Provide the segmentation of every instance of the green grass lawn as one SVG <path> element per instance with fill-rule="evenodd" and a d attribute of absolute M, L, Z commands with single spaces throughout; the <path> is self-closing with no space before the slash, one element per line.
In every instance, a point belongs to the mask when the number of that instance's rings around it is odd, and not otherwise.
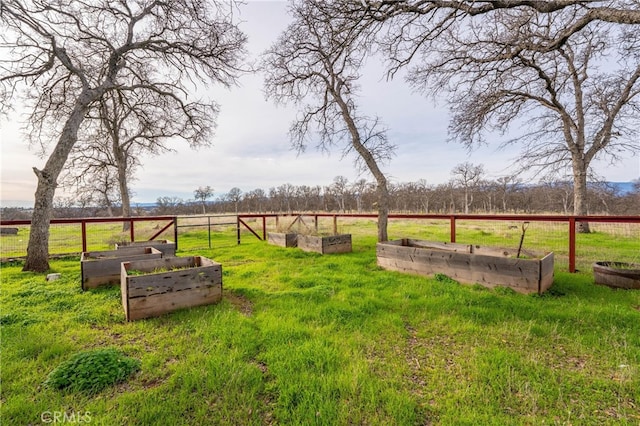
<path fill-rule="evenodd" d="M 1 417 L 3 425 L 41 424 L 55 413 L 89 416 L 91 425 L 272 424 L 295 425 L 329 425 L 364 424 L 387 425 L 458 424 L 470 425 L 605 424 L 640 424 L 640 291 L 617 291 L 594 285 L 591 274 L 568 274 L 556 269 L 555 285 L 543 296 L 517 294 L 501 287 L 494 290 L 380 270 L 376 265 L 374 235 L 354 235 L 354 253 L 338 255 L 321 255 L 272 246 L 245 236 L 242 245 L 182 252 L 178 255 L 203 255 L 223 264 L 223 301 L 216 305 L 183 310 L 157 318 L 126 323 L 118 288 L 110 287 L 81 292 L 79 258 L 52 260 L 52 272 L 61 272 L 62 279 L 46 283 L 45 274 L 22 273 L 20 264 L 3 264 L 1 289 L 2 375 Z M 59 390 L 44 385 L 50 372 L 79 352 L 110 347 L 139 362 L 139 368 L 128 380 L 94 393 Z"/>

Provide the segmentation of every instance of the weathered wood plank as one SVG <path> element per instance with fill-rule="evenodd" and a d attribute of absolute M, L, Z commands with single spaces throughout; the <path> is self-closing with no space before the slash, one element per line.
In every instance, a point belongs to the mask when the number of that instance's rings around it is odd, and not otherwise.
<path fill-rule="evenodd" d="M 19 231 L 19 228 L 11 227 L 0 227 L 0 234 L 3 235 L 17 235 Z"/>
<path fill-rule="evenodd" d="M 340 253 L 352 252 L 352 245 L 351 234 L 339 234 L 341 235 L 323 236 L 298 235 L 298 248 L 306 251 L 315 252 L 323 254 Z"/>
<path fill-rule="evenodd" d="M 541 259 L 541 266 L 540 271 L 541 271 L 539 291 L 537 292 L 540 294 L 547 290 L 552 286 L 554 277 L 554 254 L 555 253 L 551 252 Z"/>
<path fill-rule="evenodd" d="M 553 282 L 553 254 L 551 253 L 543 259 L 522 259 L 506 257 L 502 249 L 482 250 L 477 245 L 468 249 L 484 254 L 475 254 L 461 251 L 461 247 L 450 246 L 443 249 L 431 247 L 441 247 L 437 243 L 433 245 L 429 242 L 416 242 L 416 240 L 404 239 L 401 246 L 397 241 L 386 243 L 378 243 L 376 251 L 378 264 L 382 268 L 421 275 L 433 275 L 437 273 L 444 274 L 462 283 L 478 283 L 488 287 L 507 286 L 524 293 L 542 292 L 549 288 Z"/>
<path fill-rule="evenodd" d="M 270 244 L 282 247 L 297 247 L 297 233 L 268 233 L 267 236 Z"/>
<path fill-rule="evenodd" d="M 417 248 L 427 248 L 443 250 L 456 252 L 471 253 L 472 249 L 470 245 L 458 244 L 459 243 L 438 242 L 410 239 L 406 239 L 402 245 L 405 246 Z"/>
<path fill-rule="evenodd" d="M 128 321 L 160 315 L 181 308 L 218 302 L 222 296 L 222 265 L 201 256 L 191 256 L 180 258 L 175 257 L 140 261 L 123 262 L 121 266 L 121 291 L 123 307 Z M 143 275 L 129 275 L 130 270 Z"/>
<path fill-rule="evenodd" d="M 207 267 L 199 267 L 195 269 L 190 269 L 137 276 L 129 276 L 128 283 L 129 298 L 145 297 L 157 294 L 162 294 L 172 292 L 177 292 L 194 288 L 211 285 L 222 280 L 222 271 L 221 266 L 211 266 Z"/>
<path fill-rule="evenodd" d="M 115 249 L 120 250 L 132 247 L 151 247 L 155 248 L 163 253 L 163 257 L 171 257 L 175 256 L 176 248 L 176 243 L 169 240 L 151 240 L 148 241 L 122 242 L 115 244 Z"/>
<path fill-rule="evenodd" d="M 129 299 L 129 321 L 157 316 L 180 309 L 216 303 L 222 299 L 222 285 L 212 285 L 192 289 L 185 291 L 157 294 L 152 297 L 142 297 Z"/>
<path fill-rule="evenodd" d="M 81 255 L 81 285 L 83 290 L 97 287 L 101 285 L 118 284 L 120 280 L 120 273 L 121 263 L 125 261 L 145 259 L 160 259 L 163 255 L 159 250 L 149 247 L 133 247 L 125 249 L 117 250 L 84 252 Z"/>

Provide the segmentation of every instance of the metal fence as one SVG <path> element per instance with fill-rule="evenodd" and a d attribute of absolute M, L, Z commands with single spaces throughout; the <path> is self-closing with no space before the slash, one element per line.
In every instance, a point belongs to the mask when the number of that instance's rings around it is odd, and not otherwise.
<path fill-rule="evenodd" d="M 593 262 L 605 260 L 640 263 L 640 216 L 573 216 L 539 215 L 446 215 L 390 214 L 388 229 L 389 239 L 410 238 L 454 242 L 492 247 L 518 247 L 521 243 L 523 250 L 536 254 L 553 251 L 557 267 L 572 272 L 590 269 Z M 292 230 L 296 232 L 369 234 L 375 237 L 377 214 L 316 214 L 282 215 L 266 214 L 247 214 L 238 216 L 238 242 L 241 238 L 241 227 L 248 237 L 265 239 L 268 232 Z M 588 222 L 592 232 L 588 234 L 576 233 L 576 224 L 580 222 Z"/>
<path fill-rule="evenodd" d="M 498 247 L 518 247 L 521 243 L 523 250 L 537 254 L 553 251 L 557 267 L 572 272 L 590 269 L 593 262 L 601 260 L 640 263 L 640 216 L 626 216 L 484 215 L 422 215 L 390 214 L 388 230 L 390 239 L 410 238 Z M 77 254 L 84 251 L 113 249 L 116 243 L 123 242 L 166 239 L 175 241 L 179 250 L 186 251 L 233 246 L 248 238 L 266 240 L 268 232 L 291 230 L 296 232 L 326 234 L 339 233 L 350 233 L 355 236 L 375 240 L 377 214 L 354 214 L 308 213 L 304 214 L 259 214 L 143 217 L 123 218 L 55 219 L 51 221 L 49 249 L 51 256 Z M 30 221 L 2 221 L 2 234 L 0 238 L 0 256 L 2 260 L 25 257 L 29 236 Z M 576 233 L 576 222 L 589 222 L 592 232 L 588 234 Z"/>
<path fill-rule="evenodd" d="M 178 219 L 177 231 L 181 250 L 188 250 L 207 249 L 237 245 L 237 240 L 236 236 L 238 224 L 237 217 L 234 213 L 234 215 L 206 215 L 180 216 Z"/>
<path fill-rule="evenodd" d="M 50 224 L 49 239 L 49 256 L 60 256 L 78 254 L 82 252 L 114 249 L 116 243 L 122 243 L 149 240 L 177 240 L 177 216 L 155 216 L 153 217 L 114 218 L 52 219 Z M 25 220 L 13 221 L 4 221 L 0 222 L 2 232 L 0 236 L 0 258 L 3 260 L 26 257 L 30 228 L 30 221 Z"/>

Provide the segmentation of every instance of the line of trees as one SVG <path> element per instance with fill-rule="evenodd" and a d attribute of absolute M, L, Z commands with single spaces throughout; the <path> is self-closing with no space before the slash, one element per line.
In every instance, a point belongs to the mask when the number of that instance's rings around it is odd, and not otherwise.
<path fill-rule="evenodd" d="M 487 213 L 526 214 L 554 213 L 569 215 L 573 212 L 573 188 L 570 182 L 546 182 L 535 184 L 527 184 L 513 178 L 506 177 L 490 180 L 483 177 L 472 182 L 461 183 L 458 176 L 453 175 L 450 181 L 440 184 L 428 184 L 425 180 L 389 184 L 389 203 L 391 213 L 428 213 L 439 214 L 460 213 L 483 214 Z M 167 196 L 159 197 L 153 207 L 134 205 L 131 211 L 134 216 L 151 215 L 189 215 L 208 214 L 322 212 L 355 213 L 369 213 L 377 211 L 377 183 L 361 179 L 351 182 L 341 176 L 337 176 L 330 185 L 322 186 L 293 185 L 288 183 L 266 190 L 258 188 L 245 192 L 237 187 L 214 199 L 212 193 L 205 198 L 198 198 L 198 190 L 194 191 L 195 198 L 191 200 Z M 640 215 L 640 180 L 634 183 L 630 191 L 622 191 L 619 187 L 606 183 L 590 183 L 588 188 L 587 203 L 588 214 L 597 215 Z M 54 216 L 59 217 L 76 217 L 122 215 L 121 207 L 82 204 L 71 199 L 60 199 L 55 203 Z M 2 208 L 2 217 L 7 220 L 30 219 L 30 210 L 15 208 Z"/>
<path fill-rule="evenodd" d="M 482 178 L 465 186 L 453 179 L 443 184 L 429 184 L 423 180 L 415 182 L 389 183 L 389 211 L 395 213 L 466 213 L 473 214 L 488 213 L 529 214 L 552 213 L 573 215 L 573 187 L 571 182 L 547 182 L 530 185 L 516 179 L 504 178 L 493 180 Z M 246 213 L 336 212 L 343 213 L 368 213 L 377 212 L 377 183 L 363 179 L 350 182 L 342 176 L 337 176 L 331 185 L 323 186 L 294 185 L 287 183 L 265 190 L 259 188 L 244 192 L 236 188 L 208 203 L 207 212 L 216 214 L 241 212 Z M 628 215 L 640 214 L 640 181 L 636 181 L 632 191 L 623 193 L 619 188 L 607 183 L 590 183 L 587 192 L 587 215 L 607 215 L 611 214 Z M 157 214 L 200 214 L 200 202 L 163 197 L 152 211 Z"/>

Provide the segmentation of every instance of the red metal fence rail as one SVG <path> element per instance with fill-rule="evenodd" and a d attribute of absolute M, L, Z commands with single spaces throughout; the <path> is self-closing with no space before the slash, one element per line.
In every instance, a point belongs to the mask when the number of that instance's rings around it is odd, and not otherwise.
<path fill-rule="evenodd" d="M 52 219 L 50 229 L 50 254 L 63 255 L 89 251 L 89 249 L 104 249 L 118 242 L 150 241 L 156 239 L 162 235 L 167 235 L 177 243 L 177 216 L 146 216 L 144 217 L 122 218 L 88 218 Z M 29 229 L 31 222 L 27 220 L 1 220 L 0 224 L 4 229 L 11 228 L 17 230 L 15 234 L 7 235 L 3 234 L 0 243 L 2 247 L 2 259 L 25 257 Z M 102 225 L 103 238 L 96 238 L 93 234 L 101 232 L 95 230 Z M 88 231 L 87 227 L 93 227 L 93 232 Z M 120 232 L 116 229 L 122 225 Z"/>
<path fill-rule="evenodd" d="M 568 268 L 570 272 L 576 272 L 576 224 L 581 222 L 619 224 L 633 224 L 640 231 L 640 216 L 572 216 L 550 215 L 472 215 L 454 214 L 450 215 L 434 214 L 389 214 L 390 221 L 402 219 L 411 220 L 445 220 L 449 222 L 449 242 L 456 242 L 458 235 L 456 224 L 461 221 L 502 221 L 525 222 L 552 222 L 566 225 L 566 244 L 568 248 Z M 376 220 L 377 214 L 359 214 L 309 213 L 301 213 L 297 214 L 244 214 L 238 215 L 237 239 L 240 245 L 241 237 L 241 227 L 245 228 L 260 239 L 266 239 L 267 231 L 266 218 L 275 218 L 276 225 L 280 217 L 295 216 L 313 217 L 317 228 L 318 218 L 333 218 L 334 233 L 337 228 L 337 222 L 338 218 L 346 219 L 363 218 Z M 247 223 L 249 219 L 262 219 L 261 237 L 260 232 L 253 229 Z M 640 256 L 640 234 L 639 232 L 638 245 L 638 256 Z"/>

